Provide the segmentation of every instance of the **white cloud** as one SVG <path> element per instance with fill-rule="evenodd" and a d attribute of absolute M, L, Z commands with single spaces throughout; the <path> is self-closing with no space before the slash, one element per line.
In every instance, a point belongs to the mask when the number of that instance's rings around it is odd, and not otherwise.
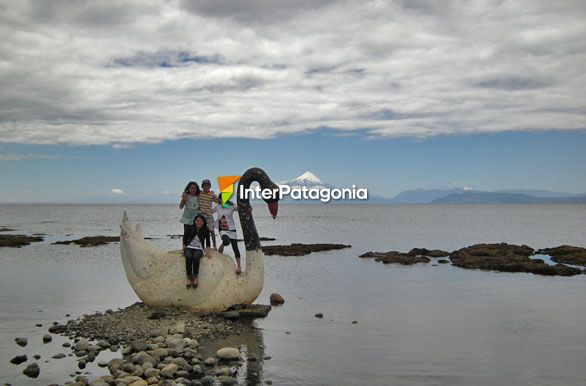
<path fill-rule="evenodd" d="M 110 193 L 110 194 L 117 195 L 124 195 L 125 193 L 124 191 L 118 188 L 113 188 Z"/>
<path fill-rule="evenodd" d="M 359 129 L 368 138 L 399 136 L 423 137 L 440 134 L 462 134 L 511 130 L 565 130 L 586 129 L 586 42 L 586 3 L 579 1 L 552 2 L 548 1 L 370 1 L 360 2 L 304 1 L 275 3 L 271 1 L 189 1 L 163 2 L 147 1 L 93 3 L 61 1 L 4 2 L 0 10 L 0 141 L 37 144 L 110 144 L 123 149 L 136 143 L 151 143 L 184 138 L 241 137 L 264 138 L 329 128 L 343 135 Z"/>

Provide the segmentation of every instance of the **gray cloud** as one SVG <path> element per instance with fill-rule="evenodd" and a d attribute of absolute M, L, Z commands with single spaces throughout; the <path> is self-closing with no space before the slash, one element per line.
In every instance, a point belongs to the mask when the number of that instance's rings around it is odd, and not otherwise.
<path fill-rule="evenodd" d="M 542 1 L 493 2 L 377 1 L 352 2 L 310 1 L 208 1 L 161 2 L 144 0 L 127 2 L 13 1 L 0 6 L 0 141 L 39 144 L 109 144 L 120 147 L 185 138 L 241 137 L 260 138 L 324 130 L 342 135 L 358 134 L 369 138 L 491 132 L 511 130 L 586 130 L 584 90 L 586 86 L 585 2 L 577 1 L 552 2 Z"/>

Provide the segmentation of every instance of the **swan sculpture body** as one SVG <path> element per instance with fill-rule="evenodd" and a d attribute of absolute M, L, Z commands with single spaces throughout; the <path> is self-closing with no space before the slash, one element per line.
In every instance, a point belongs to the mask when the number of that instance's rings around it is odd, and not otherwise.
<path fill-rule="evenodd" d="M 259 295 L 263 288 L 264 276 L 264 256 L 254 222 L 249 199 L 237 197 L 239 216 L 245 242 L 246 252 L 245 270 L 238 276 L 235 272 L 235 265 L 231 257 L 213 250 L 211 259 L 204 256 L 200 260 L 199 281 L 198 289 L 185 289 L 185 260 L 180 251 L 167 252 L 153 246 L 144 240 L 139 224 L 133 229 L 125 212 L 123 217 L 120 241 L 121 255 L 126 274 L 131 286 L 141 300 L 150 307 L 161 308 L 178 306 L 201 312 L 211 312 L 222 311 L 235 304 L 251 304 Z M 255 181 L 259 183 L 262 189 L 278 189 L 277 185 L 273 183 L 262 169 L 250 168 L 240 178 L 239 185 L 249 189 L 251 183 Z M 277 200 L 265 200 L 274 219 L 278 210 Z"/>

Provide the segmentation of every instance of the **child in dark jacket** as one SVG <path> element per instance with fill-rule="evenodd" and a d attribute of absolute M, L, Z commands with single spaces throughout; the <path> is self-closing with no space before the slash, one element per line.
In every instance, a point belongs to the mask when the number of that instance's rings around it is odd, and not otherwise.
<path fill-rule="evenodd" d="M 210 247 L 210 234 L 205 217 L 201 215 L 197 215 L 194 220 L 192 225 L 187 230 L 183 238 L 183 253 L 186 263 L 186 276 L 187 274 L 186 288 L 197 288 L 198 284 L 198 279 L 200 260 L 205 253 L 208 258 L 212 258 Z"/>

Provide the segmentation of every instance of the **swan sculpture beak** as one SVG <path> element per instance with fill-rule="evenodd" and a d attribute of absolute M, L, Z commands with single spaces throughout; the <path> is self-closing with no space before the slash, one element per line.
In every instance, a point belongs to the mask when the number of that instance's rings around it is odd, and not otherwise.
<path fill-rule="evenodd" d="M 276 219 L 278 211 L 278 202 L 276 201 L 272 202 L 270 202 L 267 204 L 270 212 L 274 220 L 275 219 Z"/>

